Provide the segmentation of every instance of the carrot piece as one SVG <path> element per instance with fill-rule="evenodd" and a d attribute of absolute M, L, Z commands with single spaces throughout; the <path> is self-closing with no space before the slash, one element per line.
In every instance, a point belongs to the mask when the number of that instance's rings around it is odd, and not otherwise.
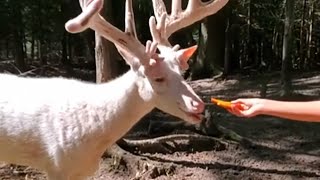
<path fill-rule="evenodd" d="M 231 109 L 233 107 L 238 109 L 242 111 L 247 109 L 246 105 L 245 105 L 241 103 L 233 103 L 229 101 L 225 101 L 214 98 L 211 98 L 211 102 L 223 108 L 227 109 Z"/>
<path fill-rule="evenodd" d="M 232 103 L 228 101 L 225 101 L 214 98 L 211 98 L 211 102 L 216 104 L 217 105 L 226 109 L 230 109 L 232 105 Z"/>

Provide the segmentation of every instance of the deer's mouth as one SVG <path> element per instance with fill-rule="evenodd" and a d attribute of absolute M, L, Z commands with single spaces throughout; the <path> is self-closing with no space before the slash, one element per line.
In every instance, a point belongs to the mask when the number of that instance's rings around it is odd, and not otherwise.
<path fill-rule="evenodd" d="M 192 122 L 196 123 L 200 123 L 202 121 L 203 117 L 204 117 L 202 113 L 194 113 L 186 111 L 181 108 L 178 108 L 189 118 L 187 119 L 191 119 Z"/>
<path fill-rule="evenodd" d="M 203 118 L 203 115 L 200 113 L 187 113 L 188 116 L 191 117 L 194 122 L 201 122 Z"/>

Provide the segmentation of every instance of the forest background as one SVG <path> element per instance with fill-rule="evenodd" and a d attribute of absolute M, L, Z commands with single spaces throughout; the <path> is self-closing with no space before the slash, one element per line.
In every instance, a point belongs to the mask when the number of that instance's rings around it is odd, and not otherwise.
<path fill-rule="evenodd" d="M 191 69 L 185 73 L 185 77 L 193 80 L 238 74 L 245 75 L 258 73 L 281 72 L 281 87 L 283 94 L 292 93 L 290 79 L 292 73 L 318 70 L 320 66 L 320 27 L 320 2 L 315 0 L 289 1 L 267 0 L 231 0 L 228 4 L 219 12 L 174 34 L 171 38 L 171 42 L 185 47 L 195 44 L 199 45 L 198 51 L 193 57 L 190 63 Z M 13 60 L 18 72 L 29 71 L 34 65 L 43 66 L 50 64 L 57 64 L 63 67 L 88 69 L 96 72 L 94 79 L 98 81 L 105 81 L 125 72 L 128 68 L 122 60 L 114 45 L 103 39 L 99 41 L 92 30 L 88 30 L 82 33 L 74 34 L 67 33 L 64 28 L 64 23 L 79 14 L 81 10 L 78 1 L 72 0 L 26 0 L 22 1 L 3 0 L 0 4 L 0 61 Z M 153 13 L 152 2 L 147 0 L 134 0 L 134 7 L 137 30 L 140 41 L 145 42 L 151 38 L 148 26 L 148 19 Z M 107 20 L 119 28 L 124 30 L 124 0 L 111 1 L 105 0 L 103 13 Z M 98 62 L 102 53 L 104 63 Z M 171 1 L 168 0 L 164 2 L 170 7 Z M 186 7 L 187 1 L 182 1 Z"/>

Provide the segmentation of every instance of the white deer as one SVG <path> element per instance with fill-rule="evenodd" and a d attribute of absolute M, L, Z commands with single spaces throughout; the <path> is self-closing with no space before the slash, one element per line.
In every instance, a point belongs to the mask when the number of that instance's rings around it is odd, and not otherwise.
<path fill-rule="evenodd" d="M 107 83 L 101 84 L 88 83 L 60 78 L 24 78 L 11 75 L 0 75 L 0 160 L 9 163 L 31 166 L 46 172 L 49 180 L 82 180 L 94 174 L 98 167 L 100 159 L 104 151 L 124 135 L 142 117 L 153 109 L 157 108 L 192 123 L 199 123 L 205 105 L 181 76 L 181 71 L 186 70 L 188 66 L 187 61 L 194 51 L 195 47 L 179 50 L 178 46 L 172 47 L 167 38 L 176 31 L 216 12 L 224 6 L 228 0 L 218 0 L 208 3 L 194 0 L 190 0 L 186 10 L 181 10 L 181 0 L 172 0 L 172 14 L 168 17 L 162 0 L 153 0 L 153 5 L 157 22 L 154 17 L 150 17 L 150 28 L 154 42 L 148 41 L 145 46 L 138 41 L 136 36 L 132 6 L 131 0 L 126 0 L 126 32 L 121 31 L 106 21 L 98 14 L 103 5 L 103 0 L 79 0 L 83 11 L 80 15 L 66 23 L 66 30 L 75 33 L 90 28 L 96 31 L 116 45 L 119 51 L 131 68 L 127 73 Z M 158 46 L 161 55 L 155 53 Z"/>

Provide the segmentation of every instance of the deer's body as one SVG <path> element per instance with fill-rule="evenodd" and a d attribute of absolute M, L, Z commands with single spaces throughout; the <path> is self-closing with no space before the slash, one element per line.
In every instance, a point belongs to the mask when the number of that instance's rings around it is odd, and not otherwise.
<path fill-rule="evenodd" d="M 109 83 L 101 84 L 94 84 L 60 78 L 24 78 L 11 75 L 0 75 L 1 90 L 0 97 L 0 160 L 11 163 L 29 165 L 42 169 L 48 172 L 63 169 L 69 172 L 72 170 L 77 173 L 89 171 L 87 175 L 96 169 L 91 170 L 93 166 L 97 167 L 100 157 L 107 148 L 127 132 L 139 119 L 153 108 L 151 104 L 142 100 L 139 95 L 136 76 L 131 70 L 124 75 Z M 104 93 L 104 98 L 99 95 Z"/>
<path fill-rule="evenodd" d="M 167 16 L 164 4 L 161 0 L 153 0 L 155 16 L 150 18 L 149 24 L 153 42 L 147 41 L 146 46 L 140 43 L 136 37 L 132 5 L 132 0 L 126 0 L 126 32 L 121 31 L 107 22 L 99 13 L 103 6 L 103 0 L 79 0 L 83 13 L 66 23 L 66 29 L 70 32 L 81 32 L 87 28 L 91 28 L 104 37 L 114 43 L 122 56 L 130 66 L 130 70 L 122 76 L 110 82 L 102 84 L 94 84 L 60 78 L 23 78 L 11 75 L 0 75 L 0 161 L 11 163 L 31 166 L 46 171 L 49 180 L 81 180 L 94 173 L 98 166 L 101 155 L 111 145 L 125 134 L 143 116 L 154 108 L 157 108 L 191 123 L 201 123 L 201 114 L 204 109 L 204 104 L 182 77 L 180 73 L 188 68 L 188 60 L 195 50 L 196 46 L 180 50 L 178 46 L 171 47 L 168 38 L 175 31 L 216 12 L 224 6 L 228 0 L 219 0 L 204 3 L 199 0 L 190 0 L 186 10 L 181 10 L 181 0 L 172 1 L 172 11 L 173 17 Z M 161 54 L 155 53 L 158 48 Z"/>

